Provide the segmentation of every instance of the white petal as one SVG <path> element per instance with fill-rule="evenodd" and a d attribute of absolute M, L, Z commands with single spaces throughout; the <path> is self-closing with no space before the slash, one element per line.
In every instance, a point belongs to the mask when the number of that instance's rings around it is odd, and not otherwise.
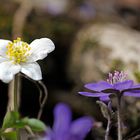
<path fill-rule="evenodd" d="M 0 56 L 0 63 L 7 61 L 8 59 L 4 57 Z"/>
<path fill-rule="evenodd" d="M 41 80 L 42 79 L 42 75 L 40 67 L 38 63 L 34 62 L 35 63 L 24 63 L 26 64 L 22 65 L 21 72 L 23 73 L 32 79 L 38 81 L 36 80 Z"/>
<path fill-rule="evenodd" d="M 9 61 L 4 62 L 0 63 L 0 80 L 1 80 L 6 83 L 8 83 L 15 77 L 13 76 L 19 72 L 21 67 L 19 66 L 21 65 L 15 65 L 11 62 Z"/>
<path fill-rule="evenodd" d="M 28 61 L 30 62 L 34 62 L 38 60 L 43 59 L 47 56 L 48 53 L 52 52 L 55 48 L 54 44 L 50 39 L 46 38 L 40 38 L 42 39 L 37 39 L 30 43 L 32 44 L 30 44 L 31 50 L 31 56 L 29 56 Z"/>
<path fill-rule="evenodd" d="M 9 45 L 7 44 L 11 42 L 12 41 L 1 39 L 0 40 L 0 55 L 2 56 L 6 56 L 6 52 L 7 50 L 6 46 Z"/>

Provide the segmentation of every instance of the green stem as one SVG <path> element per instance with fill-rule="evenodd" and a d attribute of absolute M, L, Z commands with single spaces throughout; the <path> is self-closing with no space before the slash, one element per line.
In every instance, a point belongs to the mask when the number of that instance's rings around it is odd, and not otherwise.
<path fill-rule="evenodd" d="M 18 88 L 17 90 L 18 84 L 18 75 L 16 75 L 14 81 L 14 111 L 17 112 L 18 110 Z"/>
<path fill-rule="evenodd" d="M 19 86 L 19 78 L 20 80 L 19 74 L 17 74 L 14 79 L 14 95 L 12 96 L 14 96 L 13 100 L 14 104 L 13 102 L 14 106 L 13 111 L 16 112 L 18 112 L 19 106 L 19 100 L 18 102 L 19 98 L 19 93 L 20 95 L 19 91 L 20 93 L 19 89 L 20 91 Z M 16 129 L 17 136 L 17 140 L 20 140 L 20 134 L 19 129 Z"/>
<path fill-rule="evenodd" d="M 117 101 L 118 99 L 117 104 L 117 114 L 118 128 L 118 140 L 122 140 L 122 128 L 121 115 L 121 97 L 117 97 Z"/>

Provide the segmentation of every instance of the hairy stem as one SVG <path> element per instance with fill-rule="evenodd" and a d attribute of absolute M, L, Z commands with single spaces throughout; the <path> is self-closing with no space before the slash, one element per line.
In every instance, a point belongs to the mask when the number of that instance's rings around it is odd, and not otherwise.
<path fill-rule="evenodd" d="M 105 136 L 105 140 L 109 140 L 109 133 L 111 125 L 111 119 L 109 117 L 108 120 L 106 131 Z"/>
<path fill-rule="evenodd" d="M 118 99 L 117 104 L 117 116 L 118 130 L 118 140 L 122 140 L 122 128 L 121 115 L 121 97 L 117 97 L 117 101 Z"/>

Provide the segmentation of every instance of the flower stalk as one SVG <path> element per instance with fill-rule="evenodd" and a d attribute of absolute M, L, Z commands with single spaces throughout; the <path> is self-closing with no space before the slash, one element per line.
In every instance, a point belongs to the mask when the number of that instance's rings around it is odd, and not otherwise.
<path fill-rule="evenodd" d="M 111 123 L 111 119 L 109 117 L 108 120 L 106 131 L 105 136 L 105 140 L 109 140 L 109 135 Z"/>
<path fill-rule="evenodd" d="M 13 99 L 13 103 L 14 107 L 13 110 L 14 112 L 18 112 L 19 106 L 19 102 L 20 96 L 19 98 L 20 94 L 20 87 L 19 89 L 20 85 L 19 87 L 20 82 L 19 84 L 20 80 L 20 76 L 18 73 L 16 76 L 15 74 L 14 83 L 14 92 L 13 97 L 14 95 Z M 17 140 L 20 140 L 20 133 L 18 127 L 16 130 Z"/>
<path fill-rule="evenodd" d="M 118 130 L 118 140 L 122 140 L 122 128 L 121 115 L 121 96 L 118 96 L 117 99 L 117 116 Z"/>
<path fill-rule="evenodd" d="M 19 98 L 20 92 L 19 84 L 20 78 L 18 73 L 16 76 L 15 74 L 14 83 L 14 96 L 13 94 L 14 98 L 14 102 L 13 100 L 14 108 L 13 110 L 16 112 L 18 112 L 19 104 L 19 100 L 20 96 Z"/>
<path fill-rule="evenodd" d="M 9 84 L 8 94 L 9 98 L 7 109 L 7 111 L 15 111 L 16 110 L 17 112 L 20 104 L 20 97 L 21 85 L 20 76 L 18 73 L 15 77 Z M 16 97 L 15 95 L 16 93 Z"/>

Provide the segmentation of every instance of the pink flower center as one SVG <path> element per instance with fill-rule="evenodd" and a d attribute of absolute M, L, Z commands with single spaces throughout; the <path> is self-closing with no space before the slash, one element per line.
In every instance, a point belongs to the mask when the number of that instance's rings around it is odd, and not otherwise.
<path fill-rule="evenodd" d="M 107 80 L 108 83 L 113 84 L 120 82 L 122 82 L 126 80 L 127 78 L 127 74 L 125 72 L 121 71 L 122 72 L 116 71 L 115 70 L 113 74 L 111 73 L 110 72 Z"/>

